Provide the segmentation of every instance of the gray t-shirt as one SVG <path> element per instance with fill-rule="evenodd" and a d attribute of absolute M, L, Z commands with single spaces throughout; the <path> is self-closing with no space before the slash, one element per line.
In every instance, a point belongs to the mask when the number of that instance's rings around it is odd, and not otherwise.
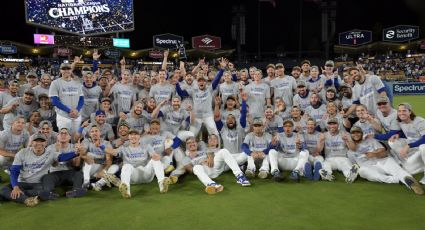
<path fill-rule="evenodd" d="M 305 145 L 304 137 L 295 133 L 291 133 L 293 134 L 289 136 L 287 134 L 283 133 L 279 133 L 278 135 L 279 139 L 279 143 L 278 147 L 279 153 L 282 153 L 282 156 L 286 158 L 290 158 L 297 157 L 302 149 Z M 302 146 L 297 146 L 297 139 L 299 139 L 300 143 L 300 144 Z"/>
<path fill-rule="evenodd" d="M 165 107 L 161 108 L 161 111 L 163 115 L 162 119 L 164 122 L 161 126 L 162 129 L 173 133 L 177 133 L 178 131 L 184 127 L 186 127 L 186 121 L 190 116 L 189 112 L 184 109 L 181 108 L 176 111 L 170 106 Z"/>
<path fill-rule="evenodd" d="M 274 116 L 273 119 L 269 120 L 266 121 L 265 127 L 265 131 L 273 135 L 279 132 L 279 129 L 283 129 L 283 122 L 282 118 L 278 116 Z"/>
<path fill-rule="evenodd" d="M 308 150 L 310 154 L 318 152 L 317 146 L 320 140 L 320 137 L 321 133 L 315 130 L 314 133 L 311 134 L 307 132 L 303 132 L 303 136 Z"/>
<path fill-rule="evenodd" d="M 247 103 L 249 107 L 249 111 L 253 118 L 258 117 L 263 117 L 264 115 L 264 111 L 266 103 L 266 99 L 270 99 L 271 98 L 270 93 L 270 88 L 266 83 L 262 83 L 258 84 L 254 82 L 251 83 L 245 87 L 245 90 L 248 94 L 248 98 Z"/>
<path fill-rule="evenodd" d="M 71 164 L 71 159 L 70 161 L 62 162 L 56 162 L 52 165 L 49 171 L 51 172 L 62 171 L 72 170 L 73 168 L 73 166 Z M 53 145 L 49 145 L 46 149 L 46 151 L 54 152 L 55 156 L 55 161 L 61 153 L 66 153 L 75 152 L 75 148 L 74 144 L 68 144 L 68 146 L 64 149 L 62 149 L 59 151 L 56 150 L 55 144 L 51 144 Z"/>
<path fill-rule="evenodd" d="M 298 94 L 294 95 L 293 101 L 293 105 L 296 106 L 297 106 L 303 111 L 305 111 L 306 108 L 310 106 L 310 97 L 311 95 L 308 91 L 308 95 L 306 97 L 302 97 Z"/>
<path fill-rule="evenodd" d="M 333 135 L 329 132 L 325 132 L 325 156 L 326 158 L 337 157 L 347 157 L 347 153 L 348 149 L 346 144 L 344 140 L 342 138 L 342 134 L 346 132 L 342 131 L 338 131 L 340 132 L 334 135 Z"/>
<path fill-rule="evenodd" d="M 42 94 L 50 95 L 49 94 L 49 90 L 50 86 L 47 88 L 42 87 L 41 85 L 38 85 L 34 87 L 33 90 L 35 94 L 35 98 L 38 102 L 38 96 Z"/>
<path fill-rule="evenodd" d="M 315 120 L 317 124 L 321 124 L 320 123 L 323 117 L 326 113 L 327 112 L 326 107 L 323 103 L 322 105 L 317 108 L 315 108 L 312 106 L 311 105 L 305 109 L 305 113 Z"/>
<path fill-rule="evenodd" d="M 118 153 L 118 156 L 122 158 L 124 164 L 129 164 L 135 167 L 142 166 L 146 166 L 148 163 L 151 157 L 150 157 L 154 152 L 153 148 L 149 145 L 145 146 L 140 146 L 136 147 L 126 146 L 121 146 L 117 149 Z"/>
<path fill-rule="evenodd" d="M 373 75 L 369 75 L 365 77 L 365 80 L 363 84 L 358 84 L 360 83 L 356 82 L 354 87 L 353 88 L 353 102 L 359 101 L 362 104 L 366 106 L 370 114 L 375 115 L 377 110 L 377 100 L 380 96 L 377 90 L 381 90 L 385 87 L 381 80 L 378 76 Z"/>
<path fill-rule="evenodd" d="M 95 144 L 87 139 L 85 139 L 81 144 L 87 151 L 87 156 L 91 157 L 93 158 L 95 163 L 97 164 L 101 164 L 105 163 L 106 157 L 106 155 L 104 151 L 100 148 L 95 146 Z M 112 148 L 110 142 L 103 140 L 101 140 L 101 145 L 105 145 L 106 148 Z"/>
<path fill-rule="evenodd" d="M 51 85 L 49 92 L 49 97 L 57 96 L 61 102 L 63 104 L 69 108 L 72 109 L 76 109 L 79 101 L 79 97 L 85 95 L 83 95 L 81 83 L 75 80 L 66 81 L 61 78 L 54 80 Z M 56 113 L 64 117 L 69 118 L 70 118 L 68 113 L 57 108 L 56 109 Z"/>
<path fill-rule="evenodd" d="M 135 98 L 135 95 L 130 85 L 128 84 L 117 83 L 111 88 L 110 93 L 109 95 L 113 97 L 113 110 L 117 115 L 121 112 L 125 113 L 130 111 L 131 109 L 132 103 Z"/>
<path fill-rule="evenodd" d="M 9 152 L 16 153 L 21 149 L 26 147 L 28 143 L 29 139 L 29 133 L 25 130 L 22 131 L 21 134 L 17 135 L 12 133 L 10 129 L 8 130 L 4 130 L 0 132 L 0 149 L 2 149 Z"/>
<path fill-rule="evenodd" d="M 152 86 L 149 92 L 149 97 L 153 97 L 154 98 L 156 103 L 158 104 L 165 100 L 171 100 L 171 99 L 175 93 L 175 86 L 171 84 L 167 83 L 163 85 L 162 85 L 158 83 Z"/>
<path fill-rule="evenodd" d="M 225 82 L 219 85 L 219 91 L 221 95 L 221 98 L 224 106 L 225 102 L 226 104 L 227 98 L 228 97 L 232 95 L 235 96 L 239 94 L 238 84 L 237 86 L 237 84 L 233 82 L 229 84 Z"/>
<path fill-rule="evenodd" d="M 265 133 L 261 136 L 257 136 L 252 132 L 247 134 L 244 140 L 244 143 L 248 145 L 251 151 L 263 151 L 267 149 L 271 143 L 272 137 L 269 133 Z"/>
<path fill-rule="evenodd" d="M 229 150 L 229 152 L 233 154 L 240 153 L 242 152 L 241 147 L 242 144 L 244 140 L 246 134 L 245 130 L 240 124 L 238 120 L 235 128 L 233 129 L 229 129 L 225 123 L 224 123 L 223 127 L 220 132 L 220 135 L 222 139 L 223 147 L 225 149 Z"/>
<path fill-rule="evenodd" d="M 21 165 L 22 167 L 18 180 L 19 182 L 30 183 L 40 183 L 41 178 L 48 173 L 48 171 L 55 160 L 57 160 L 57 154 L 53 151 L 49 151 L 46 149 L 44 153 L 39 156 L 35 155 L 32 148 L 24 148 L 17 153 L 13 162 L 13 165 Z"/>
<path fill-rule="evenodd" d="M 384 148 L 377 140 L 372 138 L 367 138 L 369 139 L 363 140 L 359 145 L 358 143 L 356 151 L 348 151 L 348 155 L 349 159 L 354 160 L 361 167 L 365 165 L 375 165 L 379 159 L 377 158 L 370 158 L 370 159 L 366 157 L 365 153 L 370 152 L 378 150 L 376 149 Z"/>
<path fill-rule="evenodd" d="M 213 111 L 212 106 L 213 96 L 214 90 L 213 90 L 211 85 L 207 86 L 205 90 L 201 90 L 197 88 L 190 88 L 186 90 L 188 94 L 192 97 L 194 103 L 193 108 L 194 114 L 195 112 L 195 117 L 201 119 L 206 117 L 213 116 Z"/>
<path fill-rule="evenodd" d="M 162 132 L 158 135 L 146 135 L 142 137 L 140 141 L 141 145 L 141 146 L 145 146 L 150 145 L 157 154 L 161 154 L 164 152 L 165 148 L 164 143 L 165 143 L 165 139 L 169 138 L 170 139 L 174 139 L 175 135 L 172 134 L 172 133 L 165 131 L 163 132 Z"/>
<path fill-rule="evenodd" d="M 286 105 L 288 106 L 292 106 L 293 104 L 293 93 L 296 89 L 297 88 L 297 84 L 295 80 L 292 76 L 287 76 L 287 75 L 282 77 L 278 77 L 274 79 L 270 82 L 270 87 L 273 88 L 274 96 L 274 100 L 278 97 L 282 98 Z"/>
<path fill-rule="evenodd" d="M 385 117 L 379 109 L 376 113 L 376 116 L 378 120 L 379 120 L 383 128 L 386 132 L 389 132 L 391 130 L 398 130 L 399 128 L 397 118 L 397 112 L 395 109 L 391 109 L 391 111 L 388 116 Z"/>
<path fill-rule="evenodd" d="M 90 115 L 98 110 L 99 106 L 99 101 L 101 97 L 103 94 L 102 89 L 97 85 L 91 88 L 83 87 L 82 86 L 82 90 L 84 95 L 84 105 L 81 111 L 81 113 L 83 120 L 90 118 Z"/>

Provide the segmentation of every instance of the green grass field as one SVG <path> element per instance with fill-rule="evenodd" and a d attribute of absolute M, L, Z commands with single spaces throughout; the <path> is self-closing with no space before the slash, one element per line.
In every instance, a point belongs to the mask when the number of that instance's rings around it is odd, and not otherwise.
<path fill-rule="evenodd" d="M 0 204 L 0 229 L 159 229 L 184 229 L 188 230 L 203 229 L 339 229 L 425 229 L 425 196 L 416 196 L 403 185 L 372 183 L 359 178 L 354 184 L 346 184 L 342 175 L 337 173 L 337 182 L 318 182 L 302 181 L 299 185 L 291 182 L 276 183 L 269 179 L 265 180 L 256 179 L 251 180 L 253 187 L 243 188 L 236 184 L 233 175 L 229 172 L 216 179 L 226 187 L 222 193 L 212 196 L 205 194 L 203 185 L 192 175 L 186 176 L 177 184 L 170 187 L 168 194 L 160 194 L 156 183 L 132 186 L 132 199 L 124 201 L 116 188 L 100 192 L 90 191 L 86 197 L 75 199 L 62 198 L 56 201 L 43 202 L 34 209 L 10 202 Z M 418 115 L 425 116 L 425 97 L 397 97 L 394 103 L 410 102 Z M 419 180 L 423 175 L 416 175 Z"/>

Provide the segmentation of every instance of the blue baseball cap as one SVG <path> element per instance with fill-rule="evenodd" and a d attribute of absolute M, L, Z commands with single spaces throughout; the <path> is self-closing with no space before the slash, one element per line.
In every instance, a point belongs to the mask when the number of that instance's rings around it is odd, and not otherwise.
<path fill-rule="evenodd" d="M 97 116 L 101 115 L 106 116 L 106 115 L 105 111 L 101 110 L 97 110 L 95 114 Z"/>

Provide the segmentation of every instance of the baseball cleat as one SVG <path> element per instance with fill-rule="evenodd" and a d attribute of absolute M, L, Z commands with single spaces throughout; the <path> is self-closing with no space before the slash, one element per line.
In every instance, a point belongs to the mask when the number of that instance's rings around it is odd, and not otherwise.
<path fill-rule="evenodd" d="M 77 189 L 69 191 L 66 192 L 66 197 L 69 198 L 75 198 L 84 196 L 87 192 L 87 189 L 85 188 L 79 188 L 81 189 Z"/>
<path fill-rule="evenodd" d="M 246 177 L 251 178 L 255 178 L 255 171 L 253 170 L 247 169 L 245 172 Z"/>
<path fill-rule="evenodd" d="M 259 178 L 262 179 L 266 179 L 267 178 L 269 174 L 268 171 L 262 170 L 261 169 L 258 175 Z"/>
<path fill-rule="evenodd" d="M 289 177 L 292 181 L 297 182 L 297 183 L 300 182 L 300 174 L 298 170 L 293 170 L 295 171 L 292 171 Z"/>
<path fill-rule="evenodd" d="M 320 173 L 320 169 L 322 169 L 322 166 L 321 162 L 316 162 L 314 165 L 313 176 L 313 180 L 317 181 L 320 180 L 321 176 Z"/>
<path fill-rule="evenodd" d="M 59 194 L 53 192 L 43 191 L 39 193 L 39 196 L 41 200 L 57 200 L 59 198 Z"/>
<path fill-rule="evenodd" d="M 210 183 L 210 185 L 209 183 L 205 189 L 205 192 L 210 195 L 216 194 L 217 193 L 223 191 L 224 187 L 222 185 L 215 183 Z"/>
<path fill-rule="evenodd" d="M 92 190 L 97 191 L 101 191 L 102 189 L 103 188 L 99 185 L 97 184 L 99 183 L 91 183 Z"/>
<path fill-rule="evenodd" d="M 130 195 L 129 189 L 127 185 L 128 184 L 122 183 L 119 186 L 119 190 L 123 198 L 131 198 L 131 193 Z"/>
<path fill-rule="evenodd" d="M 421 184 L 425 185 L 425 176 L 418 182 Z"/>
<path fill-rule="evenodd" d="M 121 182 L 119 178 L 113 174 L 109 174 L 107 172 L 104 176 L 105 182 L 106 180 L 108 184 L 109 182 L 109 187 L 112 187 L 110 186 L 111 184 L 117 187 L 120 186 Z"/>
<path fill-rule="evenodd" d="M 350 172 L 349 176 L 346 178 L 346 182 L 348 183 L 352 183 L 357 179 L 358 175 L 359 166 L 357 164 L 353 164 L 351 169 Z"/>
<path fill-rule="evenodd" d="M 244 174 L 241 174 L 235 178 L 238 180 L 236 182 L 244 187 L 251 186 L 251 184 L 247 179 Z"/>
<path fill-rule="evenodd" d="M 408 176 L 403 179 L 408 186 L 415 194 L 419 195 L 423 195 L 424 193 L 424 191 L 422 187 L 417 181 L 417 180 L 410 176 Z"/>
<path fill-rule="evenodd" d="M 164 171 L 165 174 L 168 174 L 175 170 L 175 167 L 172 165 L 168 165 L 166 169 Z"/>
<path fill-rule="evenodd" d="M 168 177 L 164 177 L 160 182 L 159 180 L 159 185 L 160 193 L 167 193 L 168 191 L 168 187 L 171 182 L 169 178 Z"/>
<path fill-rule="evenodd" d="M 170 184 L 176 184 L 178 181 L 178 177 L 176 176 L 171 176 L 169 177 L 170 181 Z"/>
<path fill-rule="evenodd" d="M 278 182 L 282 182 L 284 179 L 279 170 L 274 170 L 272 173 L 272 177 L 274 181 Z"/>
<path fill-rule="evenodd" d="M 30 197 L 26 199 L 25 198 L 24 204 L 28 207 L 33 207 L 39 204 L 39 201 L 38 196 L 34 196 L 36 197 Z"/>
<path fill-rule="evenodd" d="M 306 162 L 304 166 L 304 177 L 308 179 L 309 180 L 313 180 L 312 165 L 308 162 Z"/>
<path fill-rule="evenodd" d="M 325 169 L 321 169 L 320 168 L 319 173 L 323 181 L 324 180 L 331 181 L 331 182 L 335 180 L 335 178 L 332 174 L 328 173 Z"/>

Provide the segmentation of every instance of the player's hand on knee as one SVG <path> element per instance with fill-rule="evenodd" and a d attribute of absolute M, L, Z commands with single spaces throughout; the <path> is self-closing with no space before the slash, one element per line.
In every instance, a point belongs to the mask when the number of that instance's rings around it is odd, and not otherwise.
<path fill-rule="evenodd" d="M 18 186 L 15 186 L 12 191 L 10 195 L 13 200 L 14 198 L 14 200 L 20 197 L 22 193 L 23 194 L 24 194 Z"/>
<path fill-rule="evenodd" d="M 258 158 L 260 159 L 264 159 L 265 157 L 265 156 L 264 152 L 258 152 Z"/>

